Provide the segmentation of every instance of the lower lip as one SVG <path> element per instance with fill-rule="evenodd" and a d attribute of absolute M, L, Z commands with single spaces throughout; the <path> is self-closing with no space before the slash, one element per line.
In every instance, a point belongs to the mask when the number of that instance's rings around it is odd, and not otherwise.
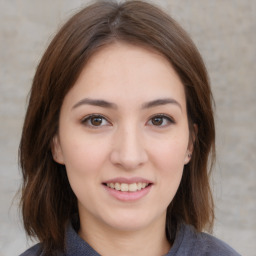
<path fill-rule="evenodd" d="M 149 192 L 152 186 L 152 184 L 145 188 L 138 191 L 132 192 L 124 192 L 113 189 L 104 185 L 105 188 L 110 195 L 117 199 L 121 201 L 135 201 L 140 199 L 146 196 Z"/>

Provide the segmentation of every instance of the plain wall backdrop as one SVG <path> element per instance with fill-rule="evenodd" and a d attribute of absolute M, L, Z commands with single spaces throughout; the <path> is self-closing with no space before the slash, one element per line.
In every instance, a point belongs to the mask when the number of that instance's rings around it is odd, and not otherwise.
<path fill-rule="evenodd" d="M 255 255 L 256 245 L 256 134 L 256 0 L 160 0 L 152 2 L 160 6 L 170 14 L 187 30 L 198 47 L 204 59 L 209 72 L 216 105 L 217 149 L 217 161 L 213 176 L 213 189 L 216 202 L 216 218 L 214 234 L 228 243 L 243 255 L 251 256 Z M 44 51 L 54 34 L 63 22 L 81 7 L 90 2 L 79 0 L 0 0 L 0 132 L 0 256 L 18 255 L 33 243 L 27 242 L 18 213 L 18 200 L 13 198 L 20 185 L 21 177 L 18 167 L 17 155 L 23 120 L 25 114 L 27 97 L 36 67 Z"/>

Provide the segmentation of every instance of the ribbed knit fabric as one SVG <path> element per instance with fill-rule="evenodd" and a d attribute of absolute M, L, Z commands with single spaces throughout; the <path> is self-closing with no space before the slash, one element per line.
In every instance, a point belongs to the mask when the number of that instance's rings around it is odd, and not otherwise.
<path fill-rule="evenodd" d="M 196 232 L 192 226 L 186 225 L 181 225 L 173 245 L 169 252 L 165 256 L 242 256 L 225 243 L 218 239 L 208 234 L 204 233 L 200 233 Z M 95 251 L 89 244 L 82 240 L 70 224 L 67 229 L 66 237 L 66 241 L 67 249 L 66 253 L 60 253 L 60 256 L 99 256 L 100 254 Z M 44 256 L 46 255 L 40 252 L 41 245 L 37 244 L 29 249 L 19 256 Z"/>

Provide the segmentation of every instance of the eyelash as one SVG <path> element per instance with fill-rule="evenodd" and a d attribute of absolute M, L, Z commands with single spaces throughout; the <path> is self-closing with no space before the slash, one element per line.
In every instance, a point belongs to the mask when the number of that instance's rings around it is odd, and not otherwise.
<path fill-rule="evenodd" d="M 81 120 L 81 123 L 91 128 L 97 128 L 102 126 L 106 126 L 107 125 L 93 125 L 92 123 L 92 119 L 94 118 L 98 118 L 102 120 L 103 122 L 107 122 L 108 123 L 107 126 L 112 125 L 111 124 L 108 120 L 108 119 L 101 115 L 97 114 L 92 114 L 94 115 L 89 115 L 85 117 Z"/>
<path fill-rule="evenodd" d="M 149 119 L 148 123 L 149 122 L 151 122 L 151 125 L 154 126 L 163 128 L 171 124 L 175 124 L 175 122 L 173 118 L 165 114 L 158 114 L 153 116 Z M 152 122 L 152 120 L 155 118 L 161 118 L 163 121 L 163 119 L 168 123 L 163 125 L 162 126 L 162 122 L 160 125 L 154 125 Z"/>
<path fill-rule="evenodd" d="M 96 129 L 103 126 L 110 126 L 111 124 L 111 122 L 106 118 L 102 115 L 98 114 L 91 114 L 93 115 L 89 115 L 83 118 L 81 121 L 82 124 L 87 126 L 91 128 L 96 128 Z M 175 124 L 175 123 L 174 119 L 167 115 L 163 114 L 158 114 L 151 117 L 150 118 L 148 122 L 147 120 L 147 123 L 151 122 L 150 126 L 161 127 L 165 127 L 169 125 L 170 124 Z M 164 120 L 168 123 L 163 125 L 162 124 L 161 122 L 160 125 L 156 125 L 151 121 L 155 118 L 160 118 L 164 123 Z M 92 122 L 93 118 L 97 118 L 101 119 L 101 123 L 98 125 L 93 125 Z M 102 122 L 107 122 L 107 124 L 103 124 L 102 126 Z"/>

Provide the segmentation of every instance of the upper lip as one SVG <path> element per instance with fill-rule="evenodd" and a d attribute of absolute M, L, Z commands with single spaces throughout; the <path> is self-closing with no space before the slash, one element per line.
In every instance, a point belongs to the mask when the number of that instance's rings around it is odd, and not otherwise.
<path fill-rule="evenodd" d="M 147 179 L 140 177 L 133 177 L 129 178 L 123 177 L 115 177 L 117 178 L 110 179 L 103 182 L 103 184 L 110 183 L 123 183 L 127 184 L 138 183 L 148 183 L 152 184 L 153 182 Z"/>

